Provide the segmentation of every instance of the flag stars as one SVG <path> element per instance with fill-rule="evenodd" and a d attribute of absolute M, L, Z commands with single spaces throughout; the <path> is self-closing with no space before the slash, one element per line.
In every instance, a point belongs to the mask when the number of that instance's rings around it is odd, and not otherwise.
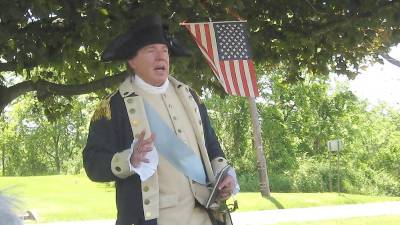
<path fill-rule="evenodd" d="M 214 23 L 214 29 L 216 32 L 216 40 L 218 48 L 218 52 L 220 59 L 224 60 L 241 59 L 246 59 L 250 58 L 248 47 L 247 38 L 247 33 L 245 32 L 245 28 L 242 22 L 233 22 L 229 23 Z"/>
<path fill-rule="evenodd" d="M 251 52 L 248 40 L 248 35 L 245 22 L 237 21 L 233 22 L 225 22 L 195 23 L 187 26 L 189 31 L 195 38 L 196 43 L 201 47 L 210 51 L 202 51 L 215 74 L 225 90 L 225 91 L 231 95 L 248 96 L 258 96 L 259 94 L 256 84 L 255 73 L 252 60 L 251 59 Z M 212 38 L 209 39 L 202 39 L 208 35 Z M 209 29 L 201 29 L 202 28 L 210 25 Z M 200 36 L 198 34 L 198 29 L 196 28 L 200 28 Z M 207 48 L 211 46 L 211 51 Z"/>

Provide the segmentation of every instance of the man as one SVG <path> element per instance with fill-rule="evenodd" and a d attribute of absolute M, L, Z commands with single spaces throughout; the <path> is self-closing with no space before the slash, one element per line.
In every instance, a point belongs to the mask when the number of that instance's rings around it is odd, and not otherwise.
<path fill-rule="evenodd" d="M 211 214 L 204 207 L 210 195 L 210 190 L 207 184 L 214 181 L 215 176 L 227 163 L 209 120 L 205 106 L 200 102 L 197 96 L 189 87 L 169 76 L 169 56 L 182 56 L 187 53 L 167 34 L 166 27 L 159 16 L 147 16 L 138 20 L 129 31 L 115 38 L 102 54 L 102 61 L 126 60 L 129 68 L 134 71 L 134 75 L 130 76 L 120 85 L 119 90 L 103 101 L 95 112 L 91 123 L 86 147 L 83 152 L 84 165 L 88 177 L 94 181 L 103 182 L 116 181 L 116 198 L 118 214 L 116 225 L 144 224 L 175 225 L 195 225 L 212 224 L 210 218 Z M 219 199 L 226 199 L 238 188 L 233 169 L 218 186 L 220 193 Z"/>

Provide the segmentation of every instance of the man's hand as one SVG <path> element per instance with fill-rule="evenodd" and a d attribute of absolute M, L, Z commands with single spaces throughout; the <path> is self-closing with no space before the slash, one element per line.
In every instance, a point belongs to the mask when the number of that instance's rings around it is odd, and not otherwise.
<path fill-rule="evenodd" d="M 138 167 L 142 162 L 147 163 L 149 162 L 145 155 L 153 149 L 153 143 L 155 139 L 155 135 L 153 133 L 149 138 L 145 139 L 144 140 L 145 133 L 144 129 L 136 138 L 139 139 L 134 147 L 133 152 L 130 159 L 130 163 L 131 163 L 133 167 Z"/>
<path fill-rule="evenodd" d="M 235 182 L 233 177 L 232 176 L 228 174 L 222 181 L 219 185 L 218 187 L 219 193 L 219 197 L 221 200 L 225 200 L 229 198 L 232 193 L 234 189 Z"/>

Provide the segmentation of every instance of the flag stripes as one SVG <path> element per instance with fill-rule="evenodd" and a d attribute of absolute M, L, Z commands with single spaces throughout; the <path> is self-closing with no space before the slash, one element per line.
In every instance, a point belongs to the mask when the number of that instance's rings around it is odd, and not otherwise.
<path fill-rule="evenodd" d="M 234 35 L 243 34 L 242 30 L 236 30 L 244 28 L 242 24 L 236 25 L 243 22 L 230 22 L 224 24 L 233 24 L 228 26 L 218 27 L 220 34 L 221 31 L 231 35 L 227 37 L 219 36 L 215 30 L 215 24 L 221 24 L 221 22 L 209 23 L 184 23 L 182 24 L 190 33 L 201 51 L 205 57 L 212 70 L 227 93 L 231 95 L 248 96 L 254 97 L 259 95 L 259 94 L 256 82 L 256 77 L 253 62 L 249 57 L 242 57 L 243 55 L 248 56 L 248 52 L 247 37 L 238 36 L 239 42 L 231 42 L 231 39 L 237 40 Z M 242 48 L 229 47 L 231 45 L 237 45 Z M 232 30 L 225 32 L 225 27 Z M 222 49 L 218 49 L 218 44 L 224 48 Z M 241 52 L 245 46 L 245 53 Z M 221 54 L 224 54 L 224 59 L 222 59 Z M 227 45 L 230 49 L 224 49 Z M 222 40 L 228 42 L 217 42 Z"/>

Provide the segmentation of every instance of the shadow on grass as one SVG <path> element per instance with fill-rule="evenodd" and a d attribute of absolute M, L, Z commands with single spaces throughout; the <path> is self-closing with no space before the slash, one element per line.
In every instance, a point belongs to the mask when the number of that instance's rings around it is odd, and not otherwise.
<path fill-rule="evenodd" d="M 265 197 L 270 201 L 279 209 L 284 209 L 284 206 L 276 199 L 272 196 L 268 196 L 270 197 Z"/>

